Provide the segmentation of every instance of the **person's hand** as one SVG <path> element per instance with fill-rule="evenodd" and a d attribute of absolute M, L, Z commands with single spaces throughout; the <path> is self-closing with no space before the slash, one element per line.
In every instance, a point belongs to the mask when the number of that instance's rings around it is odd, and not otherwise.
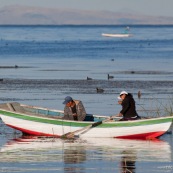
<path fill-rule="evenodd" d="M 120 114 L 119 112 L 118 116 L 122 116 L 121 112 Z"/>
<path fill-rule="evenodd" d="M 110 116 L 110 120 L 113 120 L 113 118 L 114 117 Z"/>
<path fill-rule="evenodd" d="M 77 115 L 78 114 L 74 113 L 73 116 L 76 117 Z"/>
<path fill-rule="evenodd" d="M 118 103 L 119 104 L 121 105 L 122 104 L 122 100 L 119 100 Z"/>

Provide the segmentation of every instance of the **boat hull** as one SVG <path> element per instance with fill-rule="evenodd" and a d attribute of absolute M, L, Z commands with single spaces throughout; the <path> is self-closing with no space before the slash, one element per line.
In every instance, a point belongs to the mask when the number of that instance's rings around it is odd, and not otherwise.
<path fill-rule="evenodd" d="M 112 37 L 119 38 L 123 38 L 132 37 L 132 34 L 112 34 L 102 33 L 102 36 L 107 37 Z"/>
<path fill-rule="evenodd" d="M 80 137 L 87 138 L 115 138 L 138 139 L 151 139 L 156 138 L 162 135 L 167 131 L 168 131 L 172 123 L 172 117 L 162 117 L 160 118 L 156 118 L 140 120 L 130 121 L 122 121 L 106 122 L 96 127 L 89 129 L 83 133 L 76 133 L 76 135 L 80 135 Z M 24 133 L 32 135 L 41 136 L 53 136 L 60 137 L 65 134 L 70 132 L 74 132 L 94 123 L 95 122 L 75 121 L 68 121 L 60 119 L 56 119 L 45 117 L 41 117 L 13 112 L 0 109 L 0 114 L 2 121 L 8 126 L 15 129 L 19 130 Z"/>

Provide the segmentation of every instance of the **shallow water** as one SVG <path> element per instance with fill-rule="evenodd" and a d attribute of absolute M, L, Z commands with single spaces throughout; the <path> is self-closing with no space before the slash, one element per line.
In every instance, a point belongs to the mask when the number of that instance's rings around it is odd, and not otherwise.
<path fill-rule="evenodd" d="M 70 95 L 75 98 L 82 100 L 88 113 L 91 113 L 103 115 L 112 115 L 117 113 L 121 108 L 117 101 L 118 101 L 117 97 L 124 86 L 124 81 L 106 80 L 77 80 L 53 79 L 55 80 L 43 79 L 40 80 L 36 79 L 6 79 L 2 82 L 0 82 L 1 98 L 1 102 L 20 102 L 20 103 L 57 109 L 63 110 L 64 106 L 62 103 L 66 95 Z M 169 114 L 169 110 L 165 111 L 171 104 L 172 99 L 173 91 L 172 92 L 173 81 L 126 81 L 126 85 L 130 88 L 128 91 L 133 93 L 134 97 L 136 101 L 137 110 L 141 116 L 154 115 L 163 115 Z M 97 93 L 96 87 L 103 88 L 105 93 Z M 139 100 L 138 95 L 139 87 L 142 95 Z"/>
<path fill-rule="evenodd" d="M 0 161 L 1 171 L 10 172 L 70 172 L 94 172 L 92 173 L 99 172 L 137 172 L 141 173 L 146 172 L 172 172 L 172 159 L 171 148 L 170 143 L 162 140 L 150 141 L 111 139 L 106 139 L 102 138 L 96 139 L 87 139 L 69 140 L 65 140 L 50 138 L 14 138 L 16 139 L 8 140 L 1 148 L 1 157 Z"/>
<path fill-rule="evenodd" d="M 82 100 L 88 113 L 104 115 L 115 115 L 120 111 L 121 107 L 117 103 L 117 98 L 122 89 L 132 93 L 135 99 L 138 113 L 142 116 L 161 116 L 170 114 L 172 106 L 173 90 L 173 70 L 172 66 L 173 62 L 173 26 L 130 26 L 133 37 L 125 39 L 119 39 L 102 37 L 100 33 L 121 33 L 125 26 L 18 26 L 0 26 L 0 61 L 0 79 L 4 79 L 0 83 L 0 101 L 3 103 L 13 101 L 31 105 L 63 110 L 64 106 L 62 103 L 65 96 L 70 95 L 76 99 Z M 65 141 L 58 139 L 25 139 L 21 138 L 21 133 L 17 132 L 6 126 L 0 121 L 0 172 L 63 172 L 76 173 L 131 172 L 135 173 L 154 172 L 160 173 L 173 172 L 173 155 L 172 150 L 173 146 L 172 133 L 167 133 L 160 138 L 161 141 L 144 141 L 108 139 L 95 139 L 94 141 L 85 139 L 81 139 L 74 141 Z M 96 87 L 104 89 L 103 93 L 96 93 Z M 142 94 L 140 100 L 137 94 L 140 90 Z M 108 80 L 108 74 L 114 77 Z M 87 80 L 87 77 L 92 78 L 92 80 Z M 128 163 L 128 167 L 122 166 Z"/>

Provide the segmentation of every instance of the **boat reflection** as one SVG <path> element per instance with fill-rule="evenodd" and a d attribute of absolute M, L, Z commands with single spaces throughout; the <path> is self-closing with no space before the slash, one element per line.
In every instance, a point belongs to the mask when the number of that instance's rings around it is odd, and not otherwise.
<path fill-rule="evenodd" d="M 80 165 L 80 169 L 77 165 L 76 167 L 77 164 L 82 163 L 86 161 L 86 151 L 85 147 L 81 146 L 77 147 L 73 147 L 71 146 L 65 149 L 64 150 L 64 172 L 76 173 L 80 170 L 82 170 L 85 168 L 81 165 L 83 164 Z"/>
<path fill-rule="evenodd" d="M 166 162 L 171 162 L 171 151 L 169 143 L 159 140 L 154 141 L 138 140 L 129 140 L 106 138 L 102 138 L 70 140 L 65 140 L 54 138 L 25 138 L 21 137 L 16 139 L 10 140 L 0 149 L 0 162 L 8 162 L 8 163 L 16 161 L 17 157 L 18 162 L 33 163 L 57 163 L 49 167 L 49 169 L 57 169 L 61 171 L 73 173 L 92 170 L 97 172 L 97 169 L 104 169 L 100 172 L 106 171 L 110 172 L 110 166 L 112 172 L 119 172 L 123 173 L 130 172 L 135 173 L 136 167 L 135 162 L 145 161 L 149 161 L 162 162 L 163 160 Z M 56 165 L 56 167 L 52 166 Z"/>
<path fill-rule="evenodd" d="M 79 146 L 81 147 L 75 148 L 77 147 L 69 147 L 68 149 L 64 149 L 64 163 L 70 164 L 73 163 L 71 164 L 76 163 L 78 163 L 86 161 L 86 152 L 85 147 Z"/>
<path fill-rule="evenodd" d="M 120 164 L 121 172 L 122 173 L 135 173 L 135 167 L 136 169 L 135 164 L 137 157 L 137 156 L 135 152 L 127 149 L 128 150 L 124 150 L 122 153 L 122 156 Z"/>

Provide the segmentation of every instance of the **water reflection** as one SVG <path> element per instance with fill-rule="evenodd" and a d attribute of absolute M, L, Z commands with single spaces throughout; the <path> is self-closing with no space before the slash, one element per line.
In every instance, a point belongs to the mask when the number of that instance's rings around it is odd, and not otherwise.
<path fill-rule="evenodd" d="M 64 150 L 64 172 L 77 173 L 77 172 L 79 173 L 79 169 L 80 170 L 84 170 L 84 167 L 81 165 L 80 169 L 77 166 L 76 168 L 76 164 L 81 163 L 86 161 L 86 151 L 84 146 L 75 147 L 71 146 L 65 149 Z"/>
<path fill-rule="evenodd" d="M 135 164 L 137 157 L 136 152 L 126 149 L 128 150 L 124 150 L 122 153 L 122 158 L 120 163 L 121 165 L 120 164 L 121 169 L 121 173 L 135 173 Z"/>
<path fill-rule="evenodd" d="M 14 169 L 12 163 L 16 162 L 17 157 L 17 166 L 16 171 L 22 172 L 21 169 L 25 172 L 34 170 L 39 171 L 43 170 L 48 172 L 52 171 L 70 173 L 89 173 L 96 172 L 100 173 L 105 172 L 114 173 L 112 172 L 129 173 L 137 173 L 136 171 L 139 166 L 139 162 L 146 162 L 144 163 L 152 162 L 156 163 L 163 162 L 171 162 L 171 154 L 170 145 L 166 142 L 159 140 L 155 141 L 151 141 L 129 140 L 101 138 L 89 139 L 67 140 L 56 139 L 52 138 L 20 138 L 10 140 L 3 146 L 0 149 L 0 167 L 6 163 L 6 168 L 10 169 Z"/>

